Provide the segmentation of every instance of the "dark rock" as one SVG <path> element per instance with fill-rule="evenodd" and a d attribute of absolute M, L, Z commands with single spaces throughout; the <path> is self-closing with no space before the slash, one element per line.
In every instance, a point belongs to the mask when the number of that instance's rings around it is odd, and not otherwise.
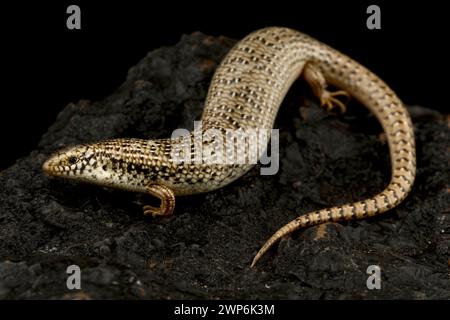
<path fill-rule="evenodd" d="M 449 259 L 450 247 L 449 151 L 450 133 L 448 119 L 434 110 L 418 107 L 410 108 L 417 136 L 418 174 L 412 193 L 399 207 L 382 216 L 339 224 L 330 223 L 295 233 L 283 240 L 253 269 L 249 268 L 250 261 L 263 242 L 277 229 L 298 215 L 312 210 L 362 199 L 382 190 L 391 175 L 386 143 L 377 120 L 358 104 L 351 103 L 347 114 L 341 116 L 326 112 L 319 108 L 304 84 L 300 80 L 288 94 L 276 123 L 280 130 L 280 172 L 274 176 L 260 176 L 258 166 L 233 184 L 211 193 L 178 198 L 175 216 L 163 219 L 152 219 L 142 215 L 141 205 L 149 199 L 145 196 L 50 178 L 41 173 L 41 165 L 50 153 L 65 145 L 118 137 L 155 138 L 168 137 L 174 129 L 181 127 L 191 129 L 201 114 L 203 103 L 213 71 L 235 41 L 196 33 L 182 38 L 178 44 L 153 51 L 129 71 L 126 82 L 114 93 L 100 102 L 81 101 L 66 106 L 41 140 L 37 149 L 0 174 L 0 298 L 53 298 L 76 299 L 117 298 L 225 298 L 350 299 L 431 298 L 446 299 L 450 297 Z M 82 291 L 65 290 L 67 267 L 73 263 L 81 267 Z M 381 266 L 382 290 L 367 290 L 367 268 L 371 265 Z"/>

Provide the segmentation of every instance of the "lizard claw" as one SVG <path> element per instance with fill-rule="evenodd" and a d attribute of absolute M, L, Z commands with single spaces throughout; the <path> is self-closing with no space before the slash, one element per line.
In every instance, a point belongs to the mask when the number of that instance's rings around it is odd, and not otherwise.
<path fill-rule="evenodd" d="M 350 98 L 350 96 L 348 92 L 343 90 L 336 91 L 334 92 L 330 92 L 326 90 L 324 90 L 321 97 L 320 102 L 321 102 L 321 106 L 326 107 L 326 108 L 328 112 L 332 110 L 333 108 L 337 107 L 341 110 L 340 111 L 342 114 L 346 112 L 346 105 L 348 102 Z M 335 98 L 339 96 L 343 96 L 347 98 L 345 102 L 346 103 L 344 103 L 337 98 Z"/>

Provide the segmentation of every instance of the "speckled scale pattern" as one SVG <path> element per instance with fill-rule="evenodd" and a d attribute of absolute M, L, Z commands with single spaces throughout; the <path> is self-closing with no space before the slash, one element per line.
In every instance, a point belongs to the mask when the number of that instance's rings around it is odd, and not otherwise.
<path fill-rule="evenodd" d="M 228 129 L 272 128 L 279 107 L 291 85 L 301 74 L 306 63 L 313 63 L 325 77 L 326 82 L 348 92 L 378 118 L 387 136 L 392 167 L 392 178 L 386 189 L 371 198 L 354 203 L 321 210 L 300 216 L 277 231 L 260 250 L 254 260 L 253 264 L 280 238 L 299 228 L 327 222 L 369 217 L 383 212 L 398 205 L 408 194 L 414 182 L 416 167 L 413 127 L 407 111 L 398 97 L 381 79 L 361 65 L 338 51 L 302 33 L 287 28 L 271 27 L 253 32 L 235 45 L 221 63 L 213 77 L 206 100 L 202 118 L 203 124 L 202 130 L 217 129 L 222 132 Z M 93 144 L 73 147 L 58 153 L 45 163 L 44 170 L 52 174 L 119 188 L 145 193 L 147 184 L 154 182 L 165 185 L 177 195 L 183 195 L 210 191 L 224 186 L 246 173 L 253 166 L 249 164 L 222 165 L 199 163 L 174 163 L 169 154 L 176 142 L 169 139 L 156 140 L 116 139 Z M 211 143 L 206 136 L 201 143 L 205 145 Z M 190 149 L 193 157 L 196 147 L 193 143 Z M 76 164 L 70 164 L 70 158 L 76 158 Z"/>

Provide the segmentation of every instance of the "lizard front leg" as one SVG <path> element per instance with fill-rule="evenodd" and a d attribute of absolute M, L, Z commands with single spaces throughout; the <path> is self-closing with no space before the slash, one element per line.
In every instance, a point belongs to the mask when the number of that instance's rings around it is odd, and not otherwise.
<path fill-rule="evenodd" d="M 150 213 L 153 217 L 160 216 L 167 216 L 172 215 L 175 207 L 175 195 L 173 191 L 165 185 L 155 183 L 151 183 L 153 184 L 148 185 L 147 190 L 148 193 L 160 199 L 161 203 L 160 207 L 154 207 L 146 204 L 143 208 L 144 212 L 144 215 L 150 215 Z"/>

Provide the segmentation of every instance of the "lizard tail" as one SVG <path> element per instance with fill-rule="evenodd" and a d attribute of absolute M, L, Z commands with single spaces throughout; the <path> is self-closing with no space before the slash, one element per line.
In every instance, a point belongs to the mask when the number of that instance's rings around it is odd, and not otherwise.
<path fill-rule="evenodd" d="M 353 72 L 361 75 L 357 80 L 350 77 L 356 77 L 351 73 L 348 79 L 329 79 L 331 83 L 346 88 L 352 88 L 351 94 L 364 105 L 378 118 L 384 129 L 389 147 L 392 171 L 390 183 L 382 192 L 368 199 L 353 203 L 316 211 L 302 215 L 282 227 L 263 245 L 254 258 L 251 267 L 255 265 L 262 256 L 280 239 L 298 229 L 333 221 L 333 222 L 365 218 L 380 214 L 398 205 L 409 193 L 413 185 L 416 173 L 416 158 L 413 126 L 409 114 L 401 101 L 386 84 L 372 73 L 360 65 L 355 64 L 358 71 Z M 356 81 L 366 85 L 360 86 L 351 86 Z M 370 88 L 370 93 L 366 92 L 366 88 Z"/>

